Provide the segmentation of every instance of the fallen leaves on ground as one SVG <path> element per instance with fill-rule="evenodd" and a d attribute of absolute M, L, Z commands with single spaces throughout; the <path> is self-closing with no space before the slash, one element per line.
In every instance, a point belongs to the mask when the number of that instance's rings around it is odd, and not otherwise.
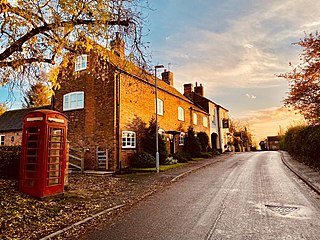
<path fill-rule="evenodd" d="M 131 205 L 143 198 L 147 194 L 155 190 L 159 185 L 164 184 L 164 180 L 154 178 L 154 175 L 143 175 L 105 176 L 95 176 L 76 174 L 69 176 L 69 182 L 63 195 L 56 196 L 39 199 L 32 197 L 18 191 L 18 182 L 14 180 L 0 179 L 0 239 L 38 239 L 70 225 L 103 210 L 122 204 Z M 85 226 L 77 226 L 77 231 L 71 231 L 71 234 L 65 233 L 66 237 L 78 235 L 88 231 Z M 110 217 L 115 213 L 109 213 L 105 216 Z"/>

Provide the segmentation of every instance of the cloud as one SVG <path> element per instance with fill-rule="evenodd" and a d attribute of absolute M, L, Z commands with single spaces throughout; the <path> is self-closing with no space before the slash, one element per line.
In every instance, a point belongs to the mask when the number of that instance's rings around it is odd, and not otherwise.
<path fill-rule="evenodd" d="M 249 128 L 255 136 L 255 140 L 259 141 L 266 138 L 267 136 L 278 135 L 279 131 L 286 131 L 289 127 L 304 124 L 306 123 L 303 117 L 297 112 L 284 107 L 278 107 L 274 108 L 269 108 L 260 110 L 252 111 L 242 116 L 238 119 L 243 122 L 247 122 L 249 124 Z"/>
<path fill-rule="evenodd" d="M 210 28 L 215 19 L 202 19 L 201 16 L 193 21 L 205 21 L 203 25 L 193 24 L 179 30 L 170 36 L 171 49 L 164 51 L 163 54 L 171 62 L 178 64 L 180 68 L 172 69 L 182 82 L 189 78 L 199 78 L 207 82 L 214 82 L 215 86 L 228 87 L 232 86 L 240 88 L 245 88 L 254 86 L 258 87 L 265 86 L 276 79 L 275 74 L 286 72 L 290 70 L 288 63 L 295 60 L 299 61 L 299 55 L 300 48 L 290 44 L 297 41 L 304 36 L 304 30 L 302 26 L 314 25 L 318 20 L 318 15 L 313 9 L 320 7 L 320 1 L 293 1 L 289 0 L 279 1 L 269 1 L 263 0 L 250 6 L 242 6 L 249 9 L 243 15 L 233 12 L 227 20 L 219 19 L 222 26 L 220 30 Z M 241 7 L 238 12 L 244 11 Z M 228 23 L 224 25 L 224 20 Z"/>
<path fill-rule="evenodd" d="M 243 47 L 245 48 L 252 49 L 254 46 L 250 44 L 244 44 Z"/>
<path fill-rule="evenodd" d="M 305 33 L 314 32 L 320 26 L 319 17 L 320 1 L 316 0 L 271 0 L 245 1 L 240 5 L 230 4 L 231 0 L 219 1 L 214 5 L 208 0 L 203 0 L 188 9 L 190 0 L 183 3 L 183 13 L 197 13 L 187 17 L 182 14 L 180 20 L 178 8 L 173 11 L 171 16 L 162 16 L 162 19 L 169 19 L 176 23 L 170 26 L 170 40 L 159 45 L 163 59 L 159 62 L 170 62 L 174 64 L 171 69 L 174 73 L 174 86 L 181 90 L 184 83 L 202 83 L 205 88 L 205 95 L 215 101 L 217 97 L 219 103 L 230 109 L 230 113 L 235 112 L 237 117 L 245 117 L 244 112 L 253 119 L 257 132 L 261 136 L 268 134 L 276 134 L 279 127 L 287 125 L 286 121 L 291 119 L 291 115 L 283 110 L 276 111 L 282 104 L 282 100 L 288 91 L 287 82 L 275 75 L 290 71 L 289 61 L 296 65 L 300 62 L 299 55 L 302 51 L 301 46 L 291 45 L 304 37 Z M 183 1 L 168 1 L 172 4 L 181 4 Z M 271 120 L 270 127 L 263 127 L 267 125 Z M 196 11 L 190 11 L 194 7 Z M 270 132 L 265 132 L 270 128 Z"/>

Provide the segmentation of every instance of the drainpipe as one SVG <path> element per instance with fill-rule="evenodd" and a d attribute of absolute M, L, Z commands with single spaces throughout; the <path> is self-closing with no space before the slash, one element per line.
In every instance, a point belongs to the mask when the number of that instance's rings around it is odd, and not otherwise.
<path fill-rule="evenodd" d="M 218 133 L 219 147 L 222 154 L 222 148 L 221 133 L 221 124 L 220 120 L 221 122 L 220 115 L 220 106 L 217 106 L 217 116 L 218 120 L 217 118 L 218 122 L 217 120 Z"/>
<path fill-rule="evenodd" d="M 120 140 L 121 142 L 120 135 L 120 74 L 119 72 L 116 76 L 116 109 L 117 117 L 116 115 L 117 135 L 117 157 L 119 170 L 121 173 L 121 168 L 122 168 L 121 164 L 120 155 Z"/>

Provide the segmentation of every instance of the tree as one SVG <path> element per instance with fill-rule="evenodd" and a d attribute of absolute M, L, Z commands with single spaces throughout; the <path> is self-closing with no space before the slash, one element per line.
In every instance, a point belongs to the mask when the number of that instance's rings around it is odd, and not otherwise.
<path fill-rule="evenodd" d="M 248 123 L 239 121 L 240 120 L 234 120 L 234 119 L 230 121 L 229 131 L 233 137 L 232 139 L 232 143 L 236 150 L 237 151 L 241 151 L 242 146 L 243 147 L 249 149 L 247 148 L 252 147 L 253 141 L 253 137 L 249 129 L 249 127 Z"/>
<path fill-rule="evenodd" d="M 40 82 L 37 83 L 31 86 L 30 88 L 27 92 L 26 90 L 26 95 L 24 98 L 24 100 L 23 107 L 28 108 L 33 107 L 37 107 L 47 105 L 51 104 L 50 103 L 52 94 L 52 90 L 47 86 Z"/>
<path fill-rule="evenodd" d="M 154 118 L 152 118 L 149 122 L 149 127 L 146 128 L 144 137 L 142 140 L 143 150 L 148 153 L 154 156 L 155 156 L 156 150 L 156 134 L 155 136 L 156 130 L 156 123 Z M 158 135 L 158 142 L 159 158 L 160 164 L 163 164 L 168 156 L 168 152 L 166 146 L 166 142 L 164 138 L 159 134 Z"/>
<path fill-rule="evenodd" d="M 14 1 L 0 0 L 0 85 L 14 85 L 22 82 L 28 79 L 35 79 L 39 77 L 39 69 L 57 64 L 68 52 L 77 52 L 78 46 L 82 46 L 83 42 L 81 40 L 83 36 L 87 37 L 98 43 L 107 44 L 108 40 L 118 32 L 126 39 L 127 45 L 132 52 L 138 52 L 140 57 L 144 60 L 143 45 L 141 38 L 144 18 L 141 9 L 148 4 L 141 0 L 62 0 L 58 1 L 46 0 L 39 1 L 27 0 Z"/>
<path fill-rule="evenodd" d="M 200 142 L 201 152 L 208 152 L 209 144 L 209 139 L 208 135 L 204 132 L 198 132 L 197 137 L 199 144 Z"/>
<path fill-rule="evenodd" d="M 6 113 L 7 108 L 5 104 L 6 103 L 0 103 L 0 115 L 2 115 L 5 111 Z"/>
<path fill-rule="evenodd" d="M 191 155 L 193 157 L 197 157 L 201 151 L 201 147 L 199 142 L 195 135 L 195 133 L 192 127 L 190 126 L 188 129 L 186 139 L 185 137 L 184 151 Z"/>
<path fill-rule="evenodd" d="M 314 124 L 320 124 L 320 35 L 317 31 L 315 34 L 304 35 L 306 36 L 298 42 L 293 44 L 300 45 L 303 49 L 302 54 L 300 54 L 300 60 L 302 61 L 297 67 L 293 67 L 292 71 L 287 73 L 278 75 L 280 77 L 287 79 L 289 83 L 289 93 L 287 97 L 284 101 L 285 105 L 293 108 L 301 113 L 309 123 Z M 292 66 L 291 62 L 289 66 Z"/>

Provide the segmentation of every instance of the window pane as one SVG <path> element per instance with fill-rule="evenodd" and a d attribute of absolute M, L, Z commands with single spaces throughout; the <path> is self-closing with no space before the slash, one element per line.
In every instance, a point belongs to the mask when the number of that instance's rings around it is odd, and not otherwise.
<path fill-rule="evenodd" d="M 77 57 L 76 59 L 75 66 L 75 71 L 76 71 L 80 70 L 81 64 L 81 57 Z"/>
<path fill-rule="evenodd" d="M 64 109 L 69 109 L 69 95 L 65 95 L 64 98 L 63 110 Z"/>
<path fill-rule="evenodd" d="M 122 134 L 122 147 L 125 148 L 134 148 L 135 146 L 136 137 L 135 132 L 127 131 L 123 131 Z"/>
<path fill-rule="evenodd" d="M 77 107 L 77 96 L 74 94 L 71 95 L 71 99 L 70 108 L 72 108 L 73 109 Z"/>
<path fill-rule="evenodd" d="M 83 108 L 84 104 L 83 103 L 84 94 L 82 93 L 78 93 L 77 96 L 77 107 L 79 108 Z"/>
<path fill-rule="evenodd" d="M 163 115 L 163 101 L 161 99 L 157 99 L 158 114 L 159 115 Z"/>
<path fill-rule="evenodd" d="M 87 55 L 82 55 L 81 58 L 82 62 L 81 63 L 81 67 L 82 69 L 86 69 L 87 65 Z"/>

